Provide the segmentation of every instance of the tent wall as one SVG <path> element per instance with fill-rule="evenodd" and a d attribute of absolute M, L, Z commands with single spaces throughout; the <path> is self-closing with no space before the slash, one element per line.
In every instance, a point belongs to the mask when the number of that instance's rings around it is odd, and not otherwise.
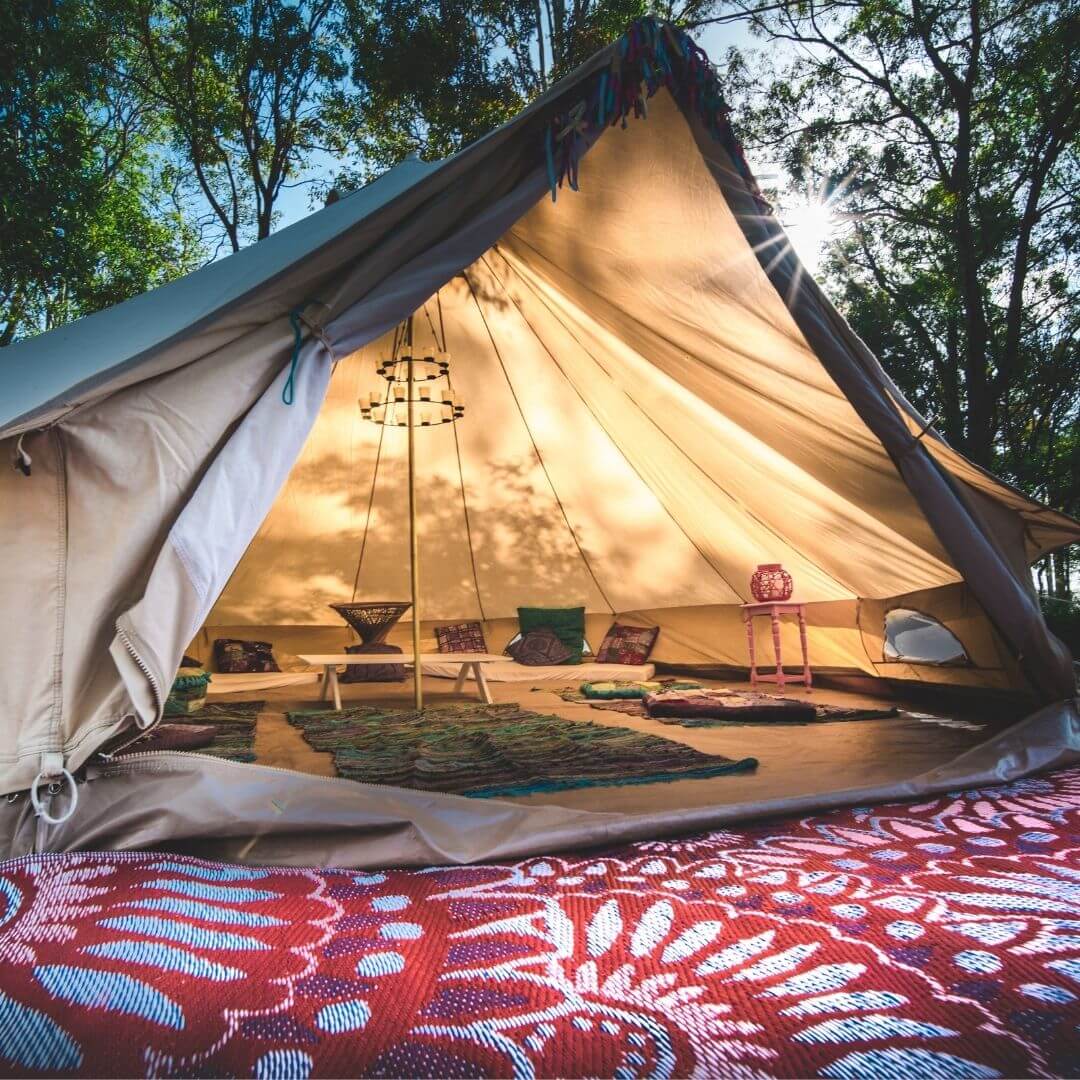
<path fill-rule="evenodd" d="M 936 684 L 1028 691 L 1028 683 L 982 611 L 962 587 L 950 586 L 883 600 L 839 601 L 808 604 L 806 609 L 809 652 L 814 669 Z M 745 629 L 738 605 L 711 605 L 586 614 L 586 638 L 595 653 L 613 620 L 641 626 L 658 626 L 661 632 L 650 660 L 676 666 L 715 666 L 746 670 L 749 663 Z M 220 637 L 270 641 L 282 671 L 312 670 L 297 658 L 300 653 L 340 652 L 359 640 L 345 624 L 204 624 L 185 651 L 212 667 L 214 641 Z M 895 607 L 912 607 L 937 619 L 961 641 L 972 662 L 961 665 L 912 664 L 883 660 L 884 614 Z M 500 618 L 481 621 L 489 650 L 499 653 L 518 631 L 517 618 Z M 781 623 L 781 648 L 786 669 L 801 665 L 799 629 L 793 619 Z M 764 669 L 776 663 L 767 619 L 757 623 L 756 644 L 757 663 Z M 411 652 L 411 632 L 407 616 L 388 634 L 387 641 Z M 438 651 L 434 630 L 446 620 L 422 621 L 421 648 L 429 652 Z M 567 669 L 567 681 L 574 682 L 573 667 Z"/>
<path fill-rule="evenodd" d="M 206 359 L 207 369 L 184 368 L 135 385 L 75 413 L 61 425 L 23 440 L 33 462 L 29 478 L 5 468 L 0 474 L 3 583 L 2 602 L 7 625 L 21 628 L 5 646 L 7 678 L 0 680 L 0 721 L 6 768 L 2 786 L 7 791 L 29 787 L 46 753 L 62 753 L 70 769 L 78 768 L 100 743 L 138 717 L 142 725 L 157 718 L 157 706 L 143 676 L 131 673 L 128 662 L 112 651 L 118 617 L 145 596 L 154 567 L 161 559 L 176 560 L 167 535 L 191 499 L 210 461 L 285 362 L 289 343 L 279 326 L 254 332 Z M 185 630 L 175 626 L 173 603 L 186 596 L 186 571 L 179 567 L 146 619 L 144 634 L 189 636 L 206 612 L 195 607 Z M 168 687 L 180 653 L 167 646 L 144 653 L 158 687 Z M 239 537 L 234 559 L 241 555 L 251 532 Z"/>

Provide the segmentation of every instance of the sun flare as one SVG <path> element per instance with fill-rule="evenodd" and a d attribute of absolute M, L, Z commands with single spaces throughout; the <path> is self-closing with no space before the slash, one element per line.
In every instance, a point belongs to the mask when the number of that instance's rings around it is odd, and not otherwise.
<path fill-rule="evenodd" d="M 828 202 L 811 200 L 788 207 L 783 217 L 783 225 L 792 246 L 804 266 L 813 274 L 818 269 L 828 245 L 835 234 L 837 221 Z"/>

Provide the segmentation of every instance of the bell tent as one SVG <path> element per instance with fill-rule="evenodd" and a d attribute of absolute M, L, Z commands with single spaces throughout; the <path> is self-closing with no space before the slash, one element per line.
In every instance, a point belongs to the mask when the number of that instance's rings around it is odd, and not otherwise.
<path fill-rule="evenodd" d="M 1072 659 L 1047 630 L 1030 582 L 1030 562 L 1080 537 L 1080 525 L 990 476 L 949 447 L 907 401 L 801 265 L 747 170 L 706 57 L 677 29 L 645 19 L 504 126 L 444 162 L 407 161 L 367 186 L 255 245 L 162 288 L 3 350 L 0 434 L 8 467 L 0 475 L 0 601 L 4 615 L 0 853 L 174 844 L 268 861 L 429 863 L 535 852 L 714 825 L 739 816 L 891 796 L 1008 777 L 1075 758 L 1080 741 Z M 329 604 L 409 595 L 404 430 L 367 424 L 357 404 L 381 387 L 375 366 L 392 355 L 409 317 L 419 347 L 452 355 L 452 390 L 466 405 L 465 420 L 416 433 L 423 632 L 444 621 L 480 620 L 494 648 L 514 635 L 518 606 L 582 604 L 593 644 L 612 619 L 661 628 L 654 659 L 678 668 L 746 673 L 748 647 L 740 614 L 757 563 L 782 562 L 805 606 L 814 670 L 885 686 L 1010 698 L 1027 717 L 936 769 L 872 791 L 845 777 L 815 796 L 636 813 L 481 800 L 356 784 L 176 753 L 114 757 L 110 752 L 156 724 L 185 650 L 224 637 L 262 638 L 289 652 L 340 650 L 346 637 Z M 947 656 L 905 649 L 887 632 L 890 616 L 910 635 L 937 628 L 956 648 Z"/>

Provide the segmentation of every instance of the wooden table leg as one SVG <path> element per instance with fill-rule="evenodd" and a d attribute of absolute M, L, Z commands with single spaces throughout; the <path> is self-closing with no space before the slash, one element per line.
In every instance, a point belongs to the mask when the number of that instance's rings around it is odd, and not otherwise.
<path fill-rule="evenodd" d="M 748 645 L 750 668 L 750 681 L 752 686 L 756 686 L 757 682 L 757 675 L 755 657 L 754 632 L 752 618 L 749 613 L 744 611 L 742 615 L 746 632 Z"/>
<path fill-rule="evenodd" d="M 321 689 L 319 697 L 319 701 L 325 701 L 329 690 L 331 665 L 324 665 L 322 674 Z"/>
<path fill-rule="evenodd" d="M 464 688 L 470 669 L 473 665 L 467 663 L 463 663 L 460 668 L 454 687 L 454 693 L 459 695 L 463 693 Z"/>
<path fill-rule="evenodd" d="M 482 701 L 486 704 L 493 704 L 493 699 L 481 663 L 474 663 L 473 667 L 478 687 Z"/>
<path fill-rule="evenodd" d="M 771 613 L 771 623 L 776 665 L 776 683 L 781 690 L 785 684 L 781 654 L 781 646 L 780 623 L 779 616 L 774 607 Z"/>
<path fill-rule="evenodd" d="M 336 665 L 331 665 L 328 669 L 335 710 L 340 711 L 342 706 L 337 669 Z"/>
<path fill-rule="evenodd" d="M 804 684 L 807 690 L 812 689 L 812 678 L 808 655 L 807 627 L 804 609 L 800 608 L 798 614 L 799 625 L 803 664 L 803 672 Z"/>

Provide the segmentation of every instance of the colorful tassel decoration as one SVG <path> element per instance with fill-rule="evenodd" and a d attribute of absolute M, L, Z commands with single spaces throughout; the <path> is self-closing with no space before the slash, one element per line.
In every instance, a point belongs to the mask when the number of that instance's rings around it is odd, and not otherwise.
<path fill-rule="evenodd" d="M 717 78 L 705 52 L 682 30 L 649 16 L 634 21 L 613 48 L 613 61 L 607 70 L 599 72 L 586 96 L 567 113 L 555 116 L 545 132 L 545 157 L 553 202 L 564 183 L 577 191 L 579 163 L 589 143 L 589 136 L 605 127 L 619 125 L 625 129 L 628 117 L 648 118 L 647 102 L 662 86 L 703 121 L 712 136 L 726 149 L 762 212 L 772 211 L 755 181 L 729 120 L 729 109 L 723 99 Z"/>

